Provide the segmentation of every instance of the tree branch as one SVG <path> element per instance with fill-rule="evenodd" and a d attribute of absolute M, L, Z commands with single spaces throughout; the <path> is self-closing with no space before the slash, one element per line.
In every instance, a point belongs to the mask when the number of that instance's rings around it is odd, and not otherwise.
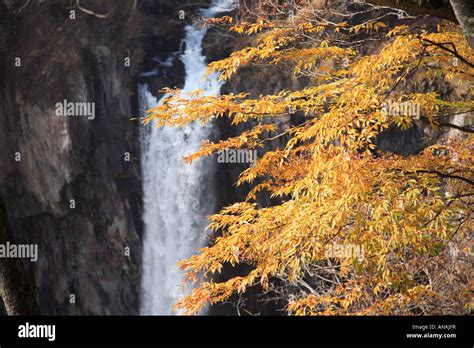
<path fill-rule="evenodd" d="M 443 122 L 438 124 L 442 127 L 447 127 L 452 128 L 465 132 L 470 133 L 474 133 L 474 129 L 470 127 L 466 127 L 455 125 L 456 124 L 446 123 Z"/>
<path fill-rule="evenodd" d="M 76 0 L 76 3 L 72 6 L 66 8 L 71 9 L 77 9 L 87 14 L 94 16 L 98 18 L 104 19 L 108 17 L 110 13 L 111 12 L 108 12 L 104 14 L 97 13 L 84 7 L 80 4 L 80 0 Z"/>
<path fill-rule="evenodd" d="M 383 6 L 400 9 L 409 12 L 420 15 L 428 15 L 445 19 L 449 20 L 458 24 L 458 20 L 448 0 L 434 0 L 427 2 L 428 1 L 419 0 L 416 2 L 409 0 L 366 0 L 366 2 L 374 5 Z"/>

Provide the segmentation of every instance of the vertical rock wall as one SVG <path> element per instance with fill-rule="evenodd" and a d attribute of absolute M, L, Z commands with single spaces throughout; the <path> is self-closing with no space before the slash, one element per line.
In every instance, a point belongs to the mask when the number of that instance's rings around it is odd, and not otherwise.
<path fill-rule="evenodd" d="M 162 51 L 164 57 L 179 46 L 183 24 L 178 20 L 178 12 L 185 2 L 157 1 L 81 1 L 82 7 L 99 15 L 89 14 L 77 8 L 68 8 L 70 1 L 35 1 L 15 15 L 19 8 L 11 4 L 10 13 L 0 0 L 0 29 L 3 47 L 0 51 L 0 193 L 7 208 L 11 228 L 17 243 L 39 244 L 39 259 L 37 263 L 24 262 L 43 314 L 138 314 L 140 277 L 142 196 L 138 123 L 130 118 L 137 117 L 136 76 L 144 67 L 144 57 Z M 94 103 L 95 117 L 57 116 L 57 103 L 62 101 Z M 71 18 L 71 10 L 75 10 L 75 18 Z M 71 295 L 75 295 L 75 303 L 71 303 Z"/>

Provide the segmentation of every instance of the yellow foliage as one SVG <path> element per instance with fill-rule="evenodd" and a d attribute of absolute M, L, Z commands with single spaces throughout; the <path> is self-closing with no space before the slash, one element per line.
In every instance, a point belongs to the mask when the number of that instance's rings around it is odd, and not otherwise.
<path fill-rule="evenodd" d="M 419 105 L 421 118 L 435 131 L 445 126 L 445 115 L 473 112 L 473 100 L 442 100 L 438 94 L 416 90 L 417 83 L 425 79 L 442 79 L 466 86 L 471 97 L 474 54 L 457 26 L 442 24 L 436 32 L 402 26 L 391 28 L 378 20 L 350 25 L 346 22 L 315 21 L 308 12 L 292 21 L 260 18 L 252 22 L 233 23 L 230 17 L 208 20 L 211 25 L 231 25 L 230 31 L 247 35 L 257 35 L 255 47 L 247 47 L 209 65 L 209 73 L 219 73 L 222 80 L 228 80 L 243 67 L 255 63 L 269 65 L 312 78 L 313 83 L 304 89 L 251 98 L 245 93 L 218 96 L 184 95 L 178 90 L 166 90 L 167 96 L 162 104 L 148 111 L 146 122 L 156 122 L 158 126 L 183 126 L 192 122 L 210 123 L 213 117 L 227 117 L 236 125 L 252 120 L 256 126 L 240 135 L 215 143 L 205 143 L 199 151 L 186 157 L 188 162 L 224 149 L 255 149 L 283 135 L 287 141 L 284 148 L 266 152 L 255 165 L 242 172 L 237 184 L 250 183 L 254 185 L 245 202 L 233 204 L 210 218 L 210 228 L 219 235 L 211 245 L 180 264 L 190 281 L 198 285 L 190 295 L 181 299 L 176 305 L 193 315 L 207 304 L 224 301 L 256 284 L 267 290 L 275 277 L 298 286 L 309 272 L 332 271 L 325 293 L 307 289 L 288 301 L 288 312 L 299 315 L 316 314 L 379 314 L 410 313 L 411 308 L 444 296 L 428 284 L 419 284 L 416 278 L 431 261 L 441 256 L 453 238 L 464 238 L 473 230 L 472 209 L 474 193 L 474 138 L 471 131 L 460 137 L 429 146 L 418 154 L 405 157 L 378 151 L 376 138 L 390 127 L 411 128 L 416 121 L 407 114 L 390 115 L 382 109 L 388 99 Z M 340 44 L 342 35 L 385 35 L 383 48 L 369 54 L 348 45 Z M 350 243 L 364 246 L 365 256 L 327 260 L 325 249 L 329 243 Z M 226 264 L 234 265 L 244 263 L 253 267 L 249 274 L 218 283 L 211 279 Z M 278 135 L 271 118 L 301 112 L 309 120 Z M 255 203 L 259 192 L 267 192 L 282 202 L 264 209 Z M 415 88 L 396 88 L 410 80 Z"/>

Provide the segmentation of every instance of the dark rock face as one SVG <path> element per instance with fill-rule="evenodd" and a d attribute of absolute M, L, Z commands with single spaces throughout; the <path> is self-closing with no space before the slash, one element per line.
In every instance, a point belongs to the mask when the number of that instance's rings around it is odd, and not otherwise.
<path fill-rule="evenodd" d="M 139 72 L 147 69 L 143 62 L 157 52 L 164 57 L 177 50 L 182 36 L 183 23 L 178 20 L 178 12 L 187 1 L 140 1 L 136 9 L 133 1 L 104 1 L 81 1 L 82 6 L 99 14 L 108 14 L 104 20 L 77 10 L 72 20 L 68 1 L 34 2 L 18 16 L 8 15 L 1 0 L 2 19 L 8 20 L 9 36 L 7 49 L 0 52 L 0 193 L 7 207 L 11 228 L 17 243 L 38 243 L 40 257 L 37 263 L 24 263 L 44 314 L 137 314 L 139 303 L 142 197 L 138 124 L 129 119 L 137 116 L 136 77 Z M 95 103 L 95 117 L 56 116 L 56 103 L 64 101 Z M 71 295 L 75 295 L 75 303 L 70 303 Z"/>

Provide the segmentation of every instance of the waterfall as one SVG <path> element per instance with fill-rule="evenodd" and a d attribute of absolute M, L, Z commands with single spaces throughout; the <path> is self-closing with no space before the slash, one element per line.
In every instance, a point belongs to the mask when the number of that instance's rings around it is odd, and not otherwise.
<path fill-rule="evenodd" d="M 141 313 L 145 315 L 162 315 L 175 314 L 172 309 L 177 300 L 192 289 L 180 290 L 179 286 L 183 281 L 183 275 L 177 266 L 177 262 L 192 255 L 207 242 L 205 228 L 208 223 L 206 216 L 213 213 L 215 209 L 215 194 L 213 188 L 216 170 L 215 162 L 211 159 L 201 159 L 190 165 L 183 163 L 182 157 L 198 150 L 203 140 L 209 138 L 213 130 L 211 125 L 191 124 L 183 128 L 150 128 L 142 130 L 142 164 L 144 196 L 144 238 L 141 307 Z M 185 50 L 180 57 L 185 67 L 185 83 L 183 89 L 184 94 L 197 89 L 204 91 L 204 95 L 219 95 L 221 84 L 218 80 L 218 76 L 211 76 L 203 82 L 206 65 L 205 58 L 202 54 L 202 43 L 207 30 L 194 24 L 185 27 Z M 200 12 L 204 18 L 215 17 L 218 13 L 232 11 L 235 0 L 213 0 L 211 6 Z M 139 85 L 139 91 L 141 112 L 160 103 L 149 91 L 147 85 Z"/>

